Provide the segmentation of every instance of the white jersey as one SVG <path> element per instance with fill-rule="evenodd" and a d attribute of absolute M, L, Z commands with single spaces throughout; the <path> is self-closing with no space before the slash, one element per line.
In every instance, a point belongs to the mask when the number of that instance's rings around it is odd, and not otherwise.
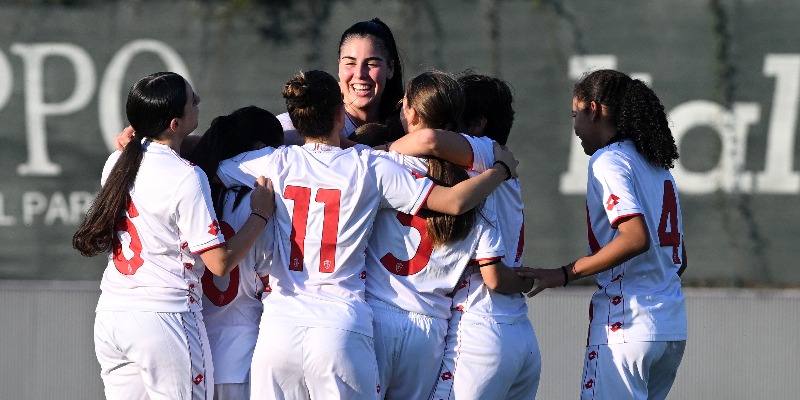
<path fill-rule="evenodd" d="M 102 292 L 97 307 L 97 311 L 134 311 L 177 312 L 200 311 L 202 292 L 200 280 L 204 268 L 196 267 L 193 255 L 222 245 L 225 241 L 211 204 L 209 184 L 204 172 L 177 154 L 167 146 L 144 139 L 142 144 L 143 158 L 134 184 L 129 193 L 129 202 L 125 217 L 118 220 L 116 227 L 117 233 L 101 283 Z M 102 182 L 104 183 L 121 153 L 116 151 L 109 157 L 104 168 Z"/>
<path fill-rule="evenodd" d="M 453 299 L 448 296 L 455 289 L 468 263 L 498 259 L 503 256 L 499 233 L 482 215 L 478 215 L 474 228 L 466 238 L 434 249 L 427 234 L 426 219 L 392 210 L 380 210 L 374 225 L 374 231 L 367 248 L 367 298 L 377 299 L 404 310 L 437 318 L 449 319 Z M 385 154 L 421 176 L 427 173 L 426 160 L 390 152 Z"/>
<path fill-rule="evenodd" d="M 270 218 L 269 222 L 242 261 L 225 276 L 219 277 L 208 271 L 202 276 L 203 296 L 203 315 L 214 361 L 215 370 L 215 383 L 219 384 L 248 382 L 251 361 L 259 330 L 259 324 L 263 308 L 261 300 L 268 282 L 268 269 L 272 246 L 272 232 L 274 228 L 274 219 Z M 243 195 L 238 205 L 234 206 L 238 191 L 228 190 L 221 205 L 222 209 L 221 229 L 226 238 L 232 237 L 245 223 L 250 215 L 250 193 Z"/>
<path fill-rule="evenodd" d="M 285 322 L 297 326 L 336 328 L 372 336 L 371 310 L 365 300 L 365 251 L 376 214 L 380 208 L 391 208 L 414 215 L 423 205 L 433 186 L 428 178 L 417 179 L 403 167 L 370 151 L 345 150 L 322 144 L 307 144 L 248 152 L 221 163 L 218 174 L 226 186 L 242 183 L 251 185 L 256 176 L 262 175 L 270 178 L 278 198 L 274 217 L 276 221 L 274 259 L 270 274 L 273 293 L 264 301 L 265 313 L 275 322 Z"/>
<path fill-rule="evenodd" d="M 634 143 L 628 140 L 611 144 L 599 150 L 590 158 L 587 196 L 589 253 L 593 254 L 613 240 L 619 234 L 615 227 L 619 219 L 628 216 L 640 215 L 645 219 L 651 244 L 648 251 L 612 269 L 597 275 L 598 290 L 591 300 L 588 345 L 649 341 L 672 341 L 687 340 L 687 330 L 685 300 L 681 288 L 681 280 L 677 274 L 682 262 L 682 220 L 675 182 L 669 170 L 650 164 L 636 149 Z"/>
<path fill-rule="evenodd" d="M 454 298 L 454 307 L 460 310 L 481 315 L 501 323 L 511 323 L 517 319 L 527 317 L 528 310 L 524 295 L 520 293 L 502 294 L 490 290 L 485 286 L 479 268 L 469 268 Z M 523 214 L 524 208 L 518 179 L 510 179 L 502 184 L 489 195 L 484 206 L 488 215 L 496 215 L 496 224 L 502 236 L 502 249 L 506 256 L 503 261 L 508 266 L 513 268 L 521 266 L 524 243 L 524 221 Z M 494 142 L 486 137 L 474 137 L 463 135 L 471 144 L 473 156 L 473 163 L 470 169 L 478 174 L 494 166 Z"/>
<path fill-rule="evenodd" d="M 284 144 L 289 145 L 301 145 L 304 143 L 304 139 L 299 134 L 294 126 L 288 113 L 288 112 L 277 115 L 277 118 L 281 124 L 284 132 Z M 344 137 L 349 137 L 354 133 L 357 128 L 351 118 L 345 118 L 345 123 L 340 135 Z"/>

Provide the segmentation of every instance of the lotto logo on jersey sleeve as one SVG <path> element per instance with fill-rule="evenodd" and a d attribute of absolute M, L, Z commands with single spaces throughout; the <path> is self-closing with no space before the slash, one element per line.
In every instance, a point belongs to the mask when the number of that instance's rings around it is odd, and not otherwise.
<path fill-rule="evenodd" d="M 608 211 L 612 210 L 618 203 L 619 205 L 619 197 L 613 194 L 611 194 L 606 201 L 606 207 Z"/>
<path fill-rule="evenodd" d="M 217 235 L 220 231 L 220 226 L 217 220 L 213 220 L 211 224 L 209 225 L 209 229 L 208 233 L 209 233 L 213 235 Z"/>

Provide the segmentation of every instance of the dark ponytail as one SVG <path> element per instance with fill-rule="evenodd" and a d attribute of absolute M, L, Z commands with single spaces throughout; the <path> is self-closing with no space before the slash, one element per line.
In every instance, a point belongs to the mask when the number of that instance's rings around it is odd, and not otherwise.
<path fill-rule="evenodd" d="M 135 132 L 135 136 L 122 152 L 97 196 L 92 203 L 81 225 L 73 236 L 73 247 L 84 256 L 94 256 L 111 250 L 116 234 L 116 222 L 127 208 L 129 200 L 129 191 L 135 181 L 143 157 L 142 142 L 145 138 L 156 138 L 169 127 L 172 119 L 182 117 L 184 108 L 187 102 L 187 83 L 180 75 L 169 72 L 160 72 L 144 77 L 131 87 L 126 104 L 126 113 L 129 121 Z"/>
<path fill-rule="evenodd" d="M 241 153 L 256 149 L 256 143 L 260 143 L 266 146 L 277 148 L 283 144 L 284 133 L 281 125 L 277 118 L 267 110 L 252 105 L 237 109 L 230 114 L 216 117 L 186 159 L 200 167 L 206 174 L 209 180 L 212 198 L 212 203 L 218 219 L 222 219 L 222 202 L 228 189 L 214 179 L 220 162 Z M 235 190 L 237 194 L 234 204 L 234 209 L 239 205 L 245 194 L 249 192 L 251 188 L 243 186 L 229 190 Z"/>

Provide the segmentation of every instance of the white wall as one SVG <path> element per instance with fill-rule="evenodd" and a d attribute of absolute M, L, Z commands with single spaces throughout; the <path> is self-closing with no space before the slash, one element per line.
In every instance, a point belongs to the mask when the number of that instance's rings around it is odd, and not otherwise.
<path fill-rule="evenodd" d="M 796 399 L 795 382 L 800 374 L 800 340 L 796 337 L 800 327 L 800 290 L 686 289 L 690 330 L 686 353 L 670 399 Z M 0 399 L 31 400 L 47 399 L 90 400 L 103 398 L 98 366 L 94 357 L 92 331 L 95 304 L 100 291 L 96 282 L 0 281 Z M 587 287 L 548 290 L 530 301 L 530 315 L 536 330 L 543 357 L 543 368 L 538 399 L 554 400 L 577 398 L 586 333 L 588 303 L 592 289 Z"/>

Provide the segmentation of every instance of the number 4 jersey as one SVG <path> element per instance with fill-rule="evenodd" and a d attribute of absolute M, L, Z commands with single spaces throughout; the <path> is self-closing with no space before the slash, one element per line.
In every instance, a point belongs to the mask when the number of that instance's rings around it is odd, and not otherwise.
<path fill-rule="evenodd" d="M 646 220 L 650 243 L 649 250 L 614 268 L 597 275 L 598 290 L 591 301 L 588 345 L 610 344 L 631 342 L 687 340 L 687 328 L 685 302 L 678 271 L 682 263 L 682 223 L 675 181 L 668 170 L 649 163 L 636 149 L 631 141 L 624 141 L 611 144 L 597 151 L 590 159 L 587 189 L 588 236 L 590 254 L 594 254 L 618 236 L 617 225 L 621 218 L 640 215 Z"/>

